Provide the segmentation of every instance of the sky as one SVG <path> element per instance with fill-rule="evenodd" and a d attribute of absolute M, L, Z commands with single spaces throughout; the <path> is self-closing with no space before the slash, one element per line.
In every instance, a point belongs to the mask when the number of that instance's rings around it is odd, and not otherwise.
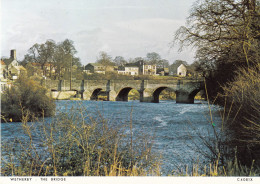
<path fill-rule="evenodd" d="M 171 63 L 178 59 L 186 61 L 191 64 L 194 60 L 195 50 L 188 48 L 178 53 L 178 46 L 171 47 L 175 31 L 181 26 L 185 26 L 185 21 L 189 14 L 190 9 L 195 0 L 1 0 L 1 56 L 10 57 L 10 49 L 16 49 L 18 60 L 23 60 L 24 56 L 32 45 L 36 43 L 44 43 L 46 40 L 51 39 L 58 43 L 66 39 L 72 40 L 77 51 L 77 57 L 79 57 L 83 65 L 97 61 L 98 54 L 102 51 L 106 51 L 113 59 L 117 56 L 122 56 L 126 59 L 138 57 L 146 57 L 147 53 L 154 52 L 158 53 L 163 59 L 167 59 Z"/>

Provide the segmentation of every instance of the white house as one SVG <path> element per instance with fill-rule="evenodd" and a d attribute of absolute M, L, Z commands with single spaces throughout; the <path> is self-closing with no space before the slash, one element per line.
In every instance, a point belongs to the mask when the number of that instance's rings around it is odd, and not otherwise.
<path fill-rule="evenodd" d="M 186 69 L 185 65 L 181 64 L 177 69 L 177 75 L 185 77 L 187 73 L 187 67 Z"/>
<path fill-rule="evenodd" d="M 125 71 L 127 75 L 138 75 L 139 69 L 139 67 L 137 67 L 131 66 L 133 67 L 125 67 Z"/>

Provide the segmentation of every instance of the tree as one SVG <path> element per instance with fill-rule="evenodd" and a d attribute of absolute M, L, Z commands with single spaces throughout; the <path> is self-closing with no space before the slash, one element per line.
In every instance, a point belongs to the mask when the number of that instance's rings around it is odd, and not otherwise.
<path fill-rule="evenodd" d="M 186 27 L 183 26 L 176 31 L 175 38 L 175 42 L 179 43 L 181 47 L 188 46 L 192 46 L 196 48 L 197 69 L 205 71 L 213 68 L 213 72 L 207 76 L 206 81 L 207 91 L 210 99 L 224 106 L 224 109 L 229 111 L 227 116 L 223 112 L 223 123 L 226 123 L 225 132 L 228 136 L 224 143 L 236 152 L 236 157 L 240 163 L 252 167 L 252 163 L 259 167 L 260 163 L 259 156 L 259 142 L 256 137 L 259 125 L 259 97 L 260 93 L 259 88 L 260 40 L 260 4 L 254 0 L 205 0 L 197 1 L 194 5 L 188 18 Z"/>
<path fill-rule="evenodd" d="M 45 75 L 46 75 L 46 70 L 44 67 L 45 64 L 47 63 L 51 63 L 53 60 L 53 58 L 55 50 L 56 43 L 52 40 L 48 40 L 43 44 L 39 44 L 37 43 L 32 46 L 28 51 L 28 54 L 26 55 L 24 60 L 27 60 L 27 62 L 33 62 L 40 63 L 41 65 L 41 67 Z M 52 67 L 51 65 L 49 66 Z M 51 68 L 50 69 L 51 72 Z"/>
<path fill-rule="evenodd" d="M 112 57 L 105 52 L 103 51 L 102 50 L 99 54 L 99 58 L 97 59 L 97 63 L 99 63 L 103 65 L 104 67 L 105 65 L 105 71 L 107 71 L 108 67 L 109 66 L 113 66 L 115 65 L 112 60 Z"/>
<path fill-rule="evenodd" d="M 260 42 L 260 11 L 259 4 L 257 4 L 255 0 L 240 0 L 236 1 L 232 0 L 203 0 L 195 3 L 187 20 L 187 25 L 179 28 L 175 34 L 174 42 L 180 44 L 180 50 L 186 46 L 194 46 L 197 50 L 196 55 L 196 59 L 198 62 L 198 68 L 202 69 L 206 66 L 214 66 L 213 76 L 208 76 L 209 84 L 210 82 L 209 88 L 212 86 L 212 90 L 209 89 L 209 95 L 214 99 L 217 93 L 222 91 L 221 87 L 234 79 L 237 70 L 241 67 L 245 67 L 254 66 L 255 64 L 260 62 L 259 58 Z"/>
<path fill-rule="evenodd" d="M 1 109 L 4 120 L 10 121 L 21 121 L 25 118 L 28 118 L 27 121 L 32 119 L 36 117 L 46 117 L 54 115 L 55 109 L 55 104 L 53 100 L 47 96 L 47 89 L 43 88 L 38 82 L 31 80 L 27 78 L 22 77 L 16 81 L 11 88 L 8 88 L 5 92 L 1 94 L 1 105 L 2 109 Z"/>
<path fill-rule="evenodd" d="M 125 57 L 120 56 L 116 56 L 114 60 L 113 60 L 116 66 L 122 66 L 126 64 L 128 62 L 123 58 Z"/>
<path fill-rule="evenodd" d="M 75 65 L 75 66 L 80 67 L 81 65 L 80 59 L 78 57 L 74 57 L 77 52 L 77 50 L 75 49 L 73 41 L 67 39 L 62 42 L 58 43 L 55 50 L 54 60 L 54 64 L 56 68 L 56 75 L 58 78 L 64 75 L 66 71 L 68 72 L 71 68 L 71 67 Z M 64 70 L 66 70 L 65 71 L 61 71 Z"/>
<path fill-rule="evenodd" d="M 178 29 L 175 35 L 175 42 L 180 43 L 181 49 L 185 46 L 192 46 L 197 48 L 197 59 L 199 60 L 221 62 L 245 62 L 249 65 L 251 63 L 259 62 L 259 55 L 258 55 L 260 32 L 260 22 L 259 5 L 257 5 L 255 0 L 240 0 L 236 1 L 230 0 L 205 0 L 196 2 L 192 8 L 191 13 L 187 20 L 187 27 L 183 26 Z"/>
<path fill-rule="evenodd" d="M 45 76 L 46 74 L 46 69 L 45 64 L 49 63 L 50 70 L 49 68 L 50 73 L 49 75 L 51 78 L 52 74 L 52 69 L 55 68 L 55 77 L 59 77 L 63 76 L 62 69 L 69 71 L 71 67 L 71 65 L 75 65 L 79 67 L 81 66 L 80 59 L 74 56 L 77 52 L 74 46 L 74 44 L 72 40 L 66 39 L 60 43 L 56 43 L 56 42 L 52 40 L 48 40 L 44 43 L 40 44 L 36 43 L 28 50 L 28 54 L 25 55 L 22 64 L 32 63 L 33 62 L 40 63 L 42 69 L 44 73 Z"/>
<path fill-rule="evenodd" d="M 146 57 L 146 61 L 150 63 L 148 64 L 150 64 L 154 65 L 155 63 L 155 65 L 159 63 L 161 59 L 161 57 L 158 53 L 154 52 L 150 52 L 152 53 L 147 53 Z"/>
<path fill-rule="evenodd" d="M 128 63 L 135 63 L 140 61 L 144 61 L 145 59 L 141 57 L 135 57 L 137 58 L 132 59 L 134 58 L 129 58 L 128 61 Z"/>

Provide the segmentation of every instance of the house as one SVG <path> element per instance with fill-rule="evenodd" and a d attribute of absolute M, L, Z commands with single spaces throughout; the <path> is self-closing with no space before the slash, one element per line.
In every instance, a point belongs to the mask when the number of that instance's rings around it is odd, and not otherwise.
<path fill-rule="evenodd" d="M 33 63 L 29 63 L 27 64 L 32 70 L 33 68 L 33 75 L 46 76 L 52 76 L 50 75 L 55 74 L 56 70 L 56 69 L 52 63 L 44 63 L 44 64 L 32 62 Z"/>
<path fill-rule="evenodd" d="M 7 78 L 7 67 L 4 61 L 2 59 L 1 61 L 0 75 L 0 79 L 2 80 Z"/>
<path fill-rule="evenodd" d="M 169 68 L 158 68 L 157 70 L 157 74 L 161 75 L 162 76 L 169 76 Z"/>
<path fill-rule="evenodd" d="M 125 75 L 126 74 L 125 69 L 125 67 L 123 66 L 119 66 L 117 70 L 117 73 L 120 75 Z"/>
<path fill-rule="evenodd" d="M 9 79 L 17 79 L 19 75 L 26 73 L 26 69 L 22 66 L 20 66 L 17 60 L 16 55 L 16 50 L 11 50 L 10 57 L 9 59 L 3 59 L 3 63 L 4 62 L 6 66 L 6 70 L 7 76 Z M 2 64 L 1 65 L 2 67 Z"/>
<path fill-rule="evenodd" d="M 91 74 L 95 73 L 104 74 L 107 72 L 115 72 L 119 69 L 118 68 L 117 66 L 107 65 L 103 65 L 99 63 L 90 63 L 85 66 L 83 71 L 87 73 L 87 74 Z"/>
<path fill-rule="evenodd" d="M 126 67 L 120 66 L 118 69 L 118 74 L 125 75 L 138 75 L 139 73 L 139 67 L 133 66 L 124 66 Z"/>
<path fill-rule="evenodd" d="M 12 66 L 8 69 L 9 75 L 10 77 L 11 75 L 11 79 L 17 79 L 18 77 L 19 76 L 23 74 L 26 74 L 27 72 L 27 70 L 22 66 Z"/>
<path fill-rule="evenodd" d="M 180 76 L 185 77 L 187 74 L 187 69 L 185 65 L 181 64 L 177 69 L 177 75 Z"/>
<path fill-rule="evenodd" d="M 88 74 L 98 73 L 105 74 L 105 66 L 101 65 L 103 64 L 97 63 L 90 63 L 85 66 L 83 71 L 87 73 Z"/>
<path fill-rule="evenodd" d="M 143 75 L 156 75 L 156 65 L 144 64 L 143 65 Z"/>
<path fill-rule="evenodd" d="M 141 61 L 138 61 L 134 63 L 130 63 L 125 65 L 127 67 L 137 67 L 139 68 L 137 76 L 138 74 L 141 75 L 156 75 L 156 67 L 157 69 L 156 65 L 152 65 L 144 62 L 145 61 L 139 60 Z"/>
<path fill-rule="evenodd" d="M 139 75 L 139 67 L 131 66 L 133 67 L 127 67 L 126 65 L 125 70 L 126 74 L 129 75 Z"/>

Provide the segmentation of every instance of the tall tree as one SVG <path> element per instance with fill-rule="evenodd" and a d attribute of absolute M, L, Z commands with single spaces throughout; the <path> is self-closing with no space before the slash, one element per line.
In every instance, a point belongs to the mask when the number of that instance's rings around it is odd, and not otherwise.
<path fill-rule="evenodd" d="M 150 52 L 152 53 L 147 53 L 146 57 L 146 61 L 150 62 L 149 63 L 154 65 L 155 63 L 155 65 L 159 63 L 161 59 L 161 57 L 158 53 L 154 52 Z"/>
<path fill-rule="evenodd" d="M 209 76 L 211 80 L 212 90 L 208 93 L 212 92 L 212 97 L 216 96 L 219 91 L 221 92 L 221 86 L 233 80 L 239 67 L 243 66 L 246 67 L 260 62 L 260 13 L 259 3 L 254 0 L 202 0 L 196 2 L 191 10 L 190 16 L 188 17 L 186 26 L 180 27 L 175 34 L 174 42 L 180 44 L 181 48 L 187 46 L 192 46 L 197 49 L 196 58 L 199 63 L 198 67 L 203 68 L 205 66 L 214 66 L 214 76 Z"/>
<path fill-rule="evenodd" d="M 259 53 L 260 23 L 259 5 L 257 5 L 255 0 L 240 0 L 236 1 L 232 0 L 205 0 L 201 1 L 197 1 L 192 8 L 191 13 L 187 20 L 187 27 L 183 26 L 178 29 L 175 35 L 175 42 L 180 43 L 181 47 L 188 46 L 193 46 L 197 48 L 197 57 L 199 60 L 220 62 L 226 60 L 225 62 L 245 62 L 248 64 L 256 62 L 259 62 Z"/>
<path fill-rule="evenodd" d="M 114 61 L 115 65 L 118 66 L 122 66 L 126 64 L 128 62 L 123 58 L 125 57 L 120 56 L 116 56 L 113 61 Z"/>
<path fill-rule="evenodd" d="M 71 70 L 72 66 L 77 65 L 75 66 L 80 67 L 81 65 L 79 58 L 74 55 L 78 52 L 77 51 L 74 46 L 74 42 L 72 40 L 66 39 L 64 41 L 57 44 L 55 51 L 54 59 L 54 63 L 56 68 L 56 73 L 57 77 L 61 77 L 63 74 L 62 70 L 68 71 Z"/>
<path fill-rule="evenodd" d="M 70 69 L 71 65 L 81 66 L 80 60 L 75 55 L 77 52 L 72 41 L 68 39 L 65 39 L 65 40 L 57 44 L 56 42 L 52 40 L 48 40 L 44 43 L 40 44 L 36 43 L 28 50 L 28 54 L 24 55 L 24 59 L 22 62 L 23 64 L 35 62 L 41 64 L 41 67 L 44 72 L 45 76 L 46 74 L 46 67 L 44 67 L 47 62 L 51 65 L 48 65 L 50 72 L 50 77 L 52 74 L 52 70 L 54 66 L 56 72 L 56 76 L 59 77 L 63 74 L 61 72 L 62 68 L 64 68 L 68 70 Z"/>
<path fill-rule="evenodd" d="M 97 60 L 97 63 L 99 63 L 105 66 L 113 66 L 114 64 L 111 56 L 106 53 L 107 52 L 101 51 L 99 54 L 99 56 Z"/>
<path fill-rule="evenodd" d="M 47 40 L 46 42 L 42 44 L 37 44 L 39 43 L 34 44 L 28 51 L 28 54 L 24 57 L 29 61 L 38 63 L 42 64 L 41 65 L 42 70 L 44 70 L 44 74 L 46 75 L 46 71 L 44 67 L 45 64 L 48 63 L 52 63 L 56 45 L 55 41 L 51 40 Z M 51 65 L 50 66 L 51 68 Z"/>

